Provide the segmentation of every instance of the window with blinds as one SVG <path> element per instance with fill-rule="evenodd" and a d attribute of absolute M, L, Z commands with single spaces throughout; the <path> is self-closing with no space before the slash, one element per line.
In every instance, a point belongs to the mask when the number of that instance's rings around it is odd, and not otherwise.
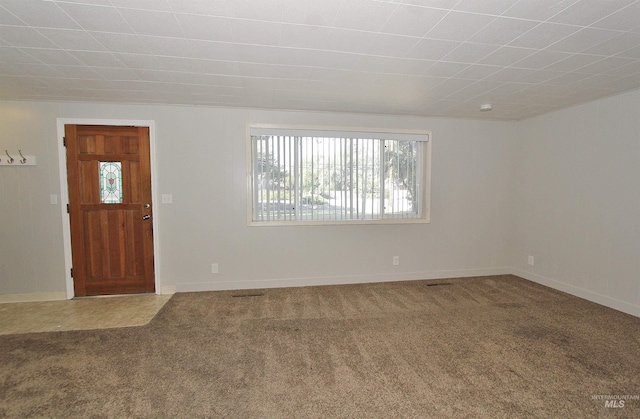
<path fill-rule="evenodd" d="M 405 133 L 288 129 L 250 127 L 251 153 L 251 220 L 253 224 L 296 223 L 411 222 L 428 221 L 427 189 L 428 133 Z"/>

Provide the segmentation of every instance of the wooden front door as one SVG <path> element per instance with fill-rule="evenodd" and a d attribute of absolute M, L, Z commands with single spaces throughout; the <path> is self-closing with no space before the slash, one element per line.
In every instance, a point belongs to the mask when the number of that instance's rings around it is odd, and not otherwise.
<path fill-rule="evenodd" d="M 144 127 L 65 125 L 68 188 L 74 287 L 75 296 L 150 293 L 155 292 L 152 216 L 149 129 Z"/>

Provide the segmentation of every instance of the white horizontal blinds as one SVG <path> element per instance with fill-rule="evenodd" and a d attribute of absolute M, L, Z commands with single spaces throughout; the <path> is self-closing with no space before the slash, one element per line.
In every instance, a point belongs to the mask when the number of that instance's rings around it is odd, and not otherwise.
<path fill-rule="evenodd" d="M 254 221 L 316 221 L 371 220 L 386 218 L 416 218 L 420 216 L 419 201 L 420 152 L 421 140 L 381 140 L 368 133 L 370 138 L 326 136 L 336 131 L 322 132 L 325 136 L 295 135 L 276 135 L 268 131 L 251 129 L 252 136 L 254 167 Z M 288 134 L 300 134 L 299 130 L 276 130 Z"/>

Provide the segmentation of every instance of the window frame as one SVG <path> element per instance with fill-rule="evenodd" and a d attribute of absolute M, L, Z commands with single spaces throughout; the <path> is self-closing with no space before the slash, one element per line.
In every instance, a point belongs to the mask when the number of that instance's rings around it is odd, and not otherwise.
<path fill-rule="evenodd" d="M 246 124 L 246 165 L 247 173 L 246 177 L 247 187 L 247 225 L 263 227 L 292 226 L 353 225 L 425 224 L 430 222 L 431 163 L 432 135 L 431 130 L 399 129 L 379 129 L 348 127 L 331 127 L 279 125 L 269 124 Z M 374 219 L 290 220 L 264 221 L 257 221 L 253 219 L 255 209 L 254 192 L 254 146 L 251 133 L 252 129 L 282 130 L 300 130 L 314 132 L 342 132 L 369 133 L 373 136 L 383 134 L 387 135 L 391 134 L 428 136 L 428 140 L 422 141 L 421 152 L 422 166 L 419 173 L 418 182 L 421 194 L 421 199 L 419 203 L 421 214 L 419 218 L 407 218 L 393 217 Z"/>

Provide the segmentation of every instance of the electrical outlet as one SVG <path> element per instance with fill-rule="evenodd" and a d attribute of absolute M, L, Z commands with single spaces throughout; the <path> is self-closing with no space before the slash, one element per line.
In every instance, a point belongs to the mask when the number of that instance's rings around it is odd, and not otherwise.
<path fill-rule="evenodd" d="M 211 273 L 214 274 L 218 273 L 219 272 L 218 268 L 218 264 L 217 263 L 213 263 L 212 265 L 211 263 Z"/>
<path fill-rule="evenodd" d="M 399 264 L 399 256 L 393 256 L 393 258 L 392 262 L 394 266 L 398 266 Z"/>
<path fill-rule="evenodd" d="M 534 264 L 534 256 L 529 255 L 528 258 L 528 264 L 533 266 Z"/>

